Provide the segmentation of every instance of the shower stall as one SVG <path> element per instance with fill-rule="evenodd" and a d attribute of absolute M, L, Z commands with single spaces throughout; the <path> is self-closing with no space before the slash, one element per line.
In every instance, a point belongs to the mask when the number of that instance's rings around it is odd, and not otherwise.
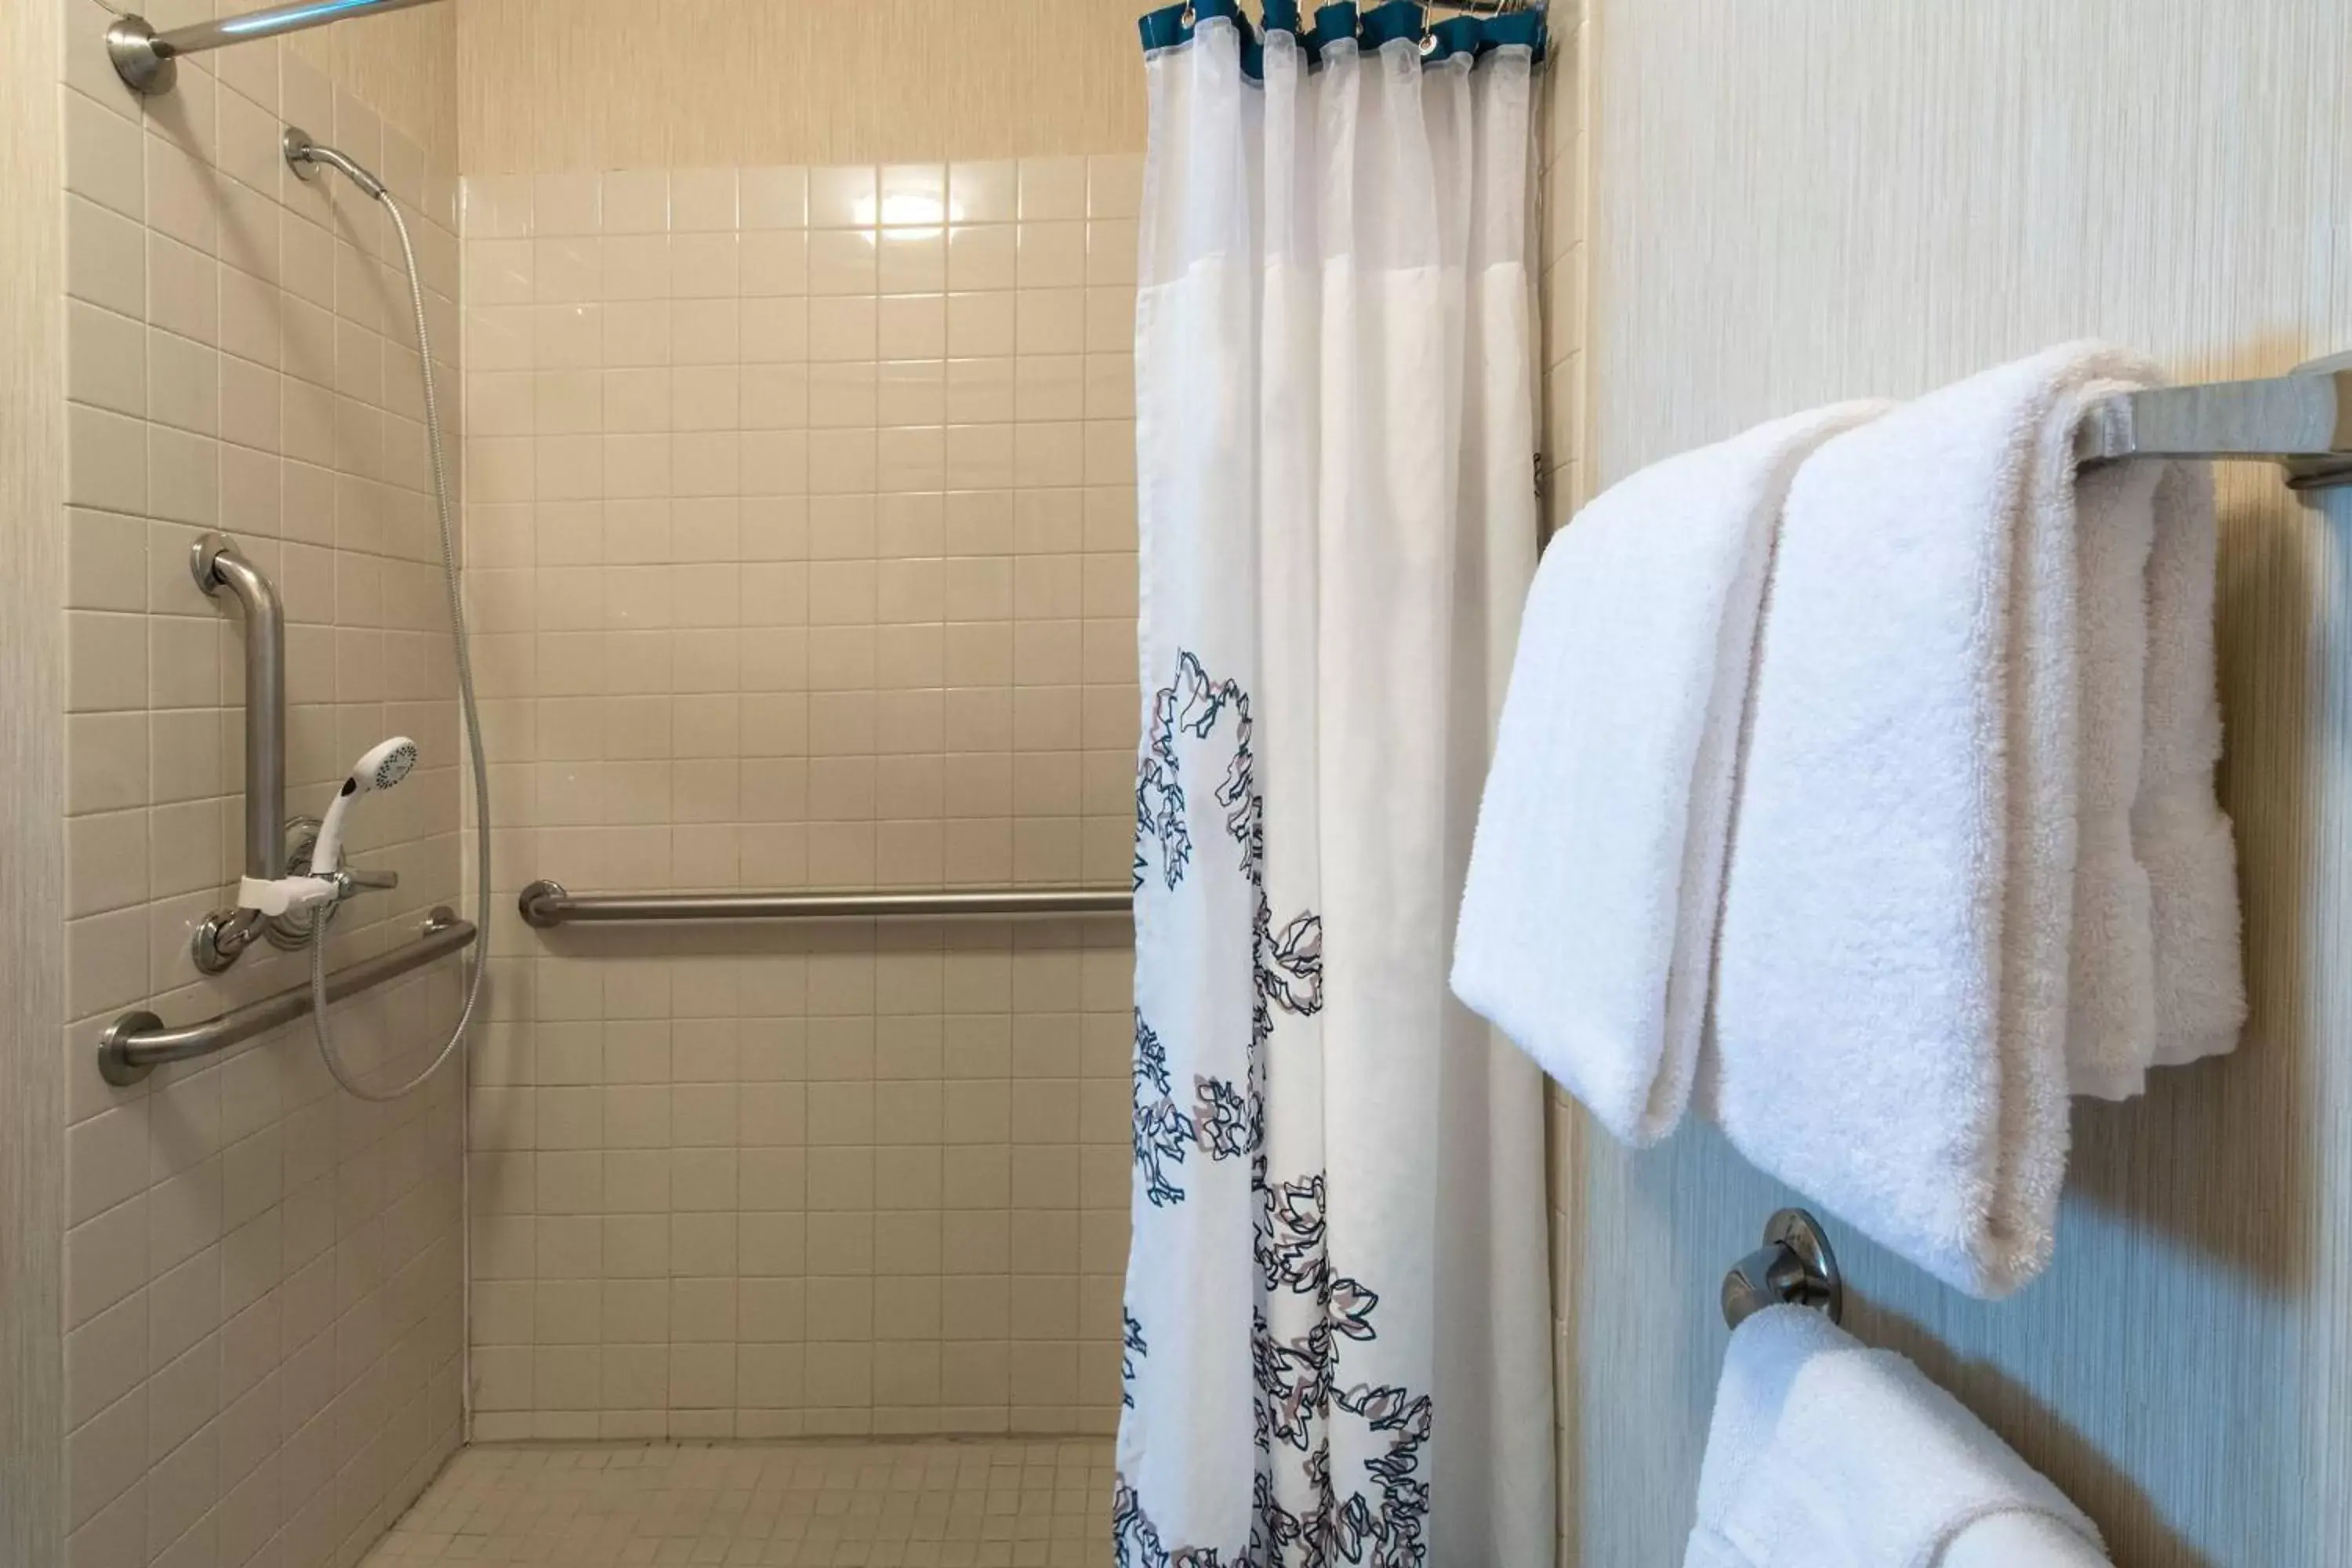
<path fill-rule="evenodd" d="M 1061 3 L 1046 42 L 980 13 L 926 15 L 920 64 L 882 16 L 730 5 L 705 28 L 602 0 L 322 0 L 241 16 L 57 0 L 27 57 L 58 60 L 57 487 L 63 524 L 58 991 L 63 1079 L 38 1129 L 56 1152 L 54 1487 L 26 1562 L 427 1562 L 501 1488 L 612 1534 L 715 1485 L 841 1552 L 925 1540 L 1040 1562 L 1097 1560 L 1120 1392 L 1119 1288 L 1127 1245 L 1135 575 L 1131 333 L 1140 99 L 1033 92 L 1044 77 L 1126 83 L 1131 20 Z"/>
<path fill-rule="evenodd" d="M 11 546 L 3 900 L 23 938 L 0 982 L 23 1052 L 5 1087 L 18 1267 L 0 1301 L 12 1393 L 0 1557 L 81 1567 L 600 1560 L 653 1534 L 845 1562 L 1107 1562 L 1134 1178 L 1138 524 L 1134 334 L 1146 116 L 1133 15 L 1077 0 L 1004 12 L 925 5 L 646 6 L 638 0 L 303 0 L 242 16 L 215 5 L 39 0 L 0 23 L 0 163 L 31 197 L 0 246 Z"/>

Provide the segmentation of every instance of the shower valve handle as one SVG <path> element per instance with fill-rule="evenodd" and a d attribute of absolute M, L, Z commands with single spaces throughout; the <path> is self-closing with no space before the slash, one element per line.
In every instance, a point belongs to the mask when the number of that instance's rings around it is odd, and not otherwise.
<path fill-rule="evenodd" d="M 339 869 L 334 878 L 337 887 L 337 901 L 355 896 L 358 892 L 395 889 L 401 885 L 398 871 L 370 871 L 349 867 Z"/>

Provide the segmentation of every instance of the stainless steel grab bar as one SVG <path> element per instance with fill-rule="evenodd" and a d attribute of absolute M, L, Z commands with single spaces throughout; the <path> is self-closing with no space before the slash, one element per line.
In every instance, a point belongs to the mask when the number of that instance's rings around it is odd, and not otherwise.
<path fill-rule="evenodd" d="M 127 1087 L 144 1079 L 157 1065 L 213 1054 L 307 1015 L 312 1010 L 311 990 L 307 978 L 302 984 L 199 1023 L 171 1028 L 151 1011 L 130 1011 L 116 1018 L 103 1033 L 98 1054 L 100 1075 L 110 1084 Z M 446 907 L 433 910 L 416 940 L 338 971 L 328 976 L 327 992 L 331 1003 L 362 993 L 473 944 L 478 929 Z"/>
<path fill-rule="evenodd" d="M 287 873 L 285 784 L 286 669 L 285 619 L 282 602 L 272 582 L 242 553 L 233 538 L 208 531 L 194 541 L 190 567 L 198 587 L 210 597 L 227 593 L 240 604 L 244 621 L 244 870 L 247 877 L 266 882 L 283 878 Z M 227 969 L 262 931 L 268 919 L 257 910 L 230 908 L 213 911 L 199 927 L 193 950 L 198 969 L 209 974 Z"/>
<path fill-rule="evenodd" d="M 436 0 L 298 0 L 250 14 L 200 22 L 159 34 L 144 17 L 132 14 L 119 15 L 110 25 L 105 37 L 110 59 L 125 85 L 144 95 L 168 92 L 176 82 L 175 58 L 236 43 L 257 40 L 342 20 L 379 15 L 428 4 Z"/>
<path fill-rule="evenodd" d="M 572 894 L 559 883 L 542 879 L 523 889 L 517 901 L 526 924 L 541 929 L 574 923 L 638 923 L 668 921 L 892 920 L 1115 915 L 1131 912 L 1132 894 L 1127 887 L 1007 889 L 933 891 L 778 892 L 680 894 Z"/>

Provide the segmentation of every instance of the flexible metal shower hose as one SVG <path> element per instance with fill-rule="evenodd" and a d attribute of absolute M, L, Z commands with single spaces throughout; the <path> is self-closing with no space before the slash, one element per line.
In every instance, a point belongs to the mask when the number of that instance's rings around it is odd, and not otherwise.
<path fill-rule="evenodd" d="M 344 1090 L 362 1100 L 381 1103 L 399 1099 L 415 1090 L 442 1068 L 465 1037 L 478 1004 L 488 963 L 491 901 L 490 829 L 486 763 L 454 543 L 454 530 L 424 292 L 410 235 L 396 202 L 381 189 L 373 193 L 394 223 L 405 266 L 419 350 L 431 466 L 462 711 L 469 748 L 477 812 L 478 906 L 475 922 L 477 934 L 463 1008 L 451 1035 L 429 1066 L 399 1087 L 385 1090 L 364 1088 L 342 1064 L 332 1043 L 327 991 L 326 940 L 336 905 L 324 905 L 311 933 L 312 1024 L 318 1046 L 330 1072 Z"/>

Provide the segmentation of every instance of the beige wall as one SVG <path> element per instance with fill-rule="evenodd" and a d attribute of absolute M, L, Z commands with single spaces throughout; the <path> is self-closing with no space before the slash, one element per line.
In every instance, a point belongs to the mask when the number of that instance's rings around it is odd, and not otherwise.
<path fill-rule="evenodd" d="M 363 816 L 358 858 L 401 872 L 404 888 L 352 909 L 342 955 L 404 938 L 426 906 L 456 898 L 458 746 L 415 355 L 392 235 L 374 205 L 296 183 L 278 155 L 280 123 L 296 121 L 381 171 L 415 212 L 446 378 L 457 369 L 454 139 L 440 157 L 289 48 L 259 43 L 184 62 L 176 92 L 142 102 L 115 81 L 99 45 L 107 16 L 92 0 L 62 0 L 66 338 L 64 616 L 64 1467 L 68 1563 L 352 1563 L 458 1440 L 462 1325 L 459 1092 L 456 1074 L 381 1111 L 334 1090 L 302 1026 L 116 1090 L 93 1069 L 98 1031 L 130 1007 L 190 1022 L 302 979 L 300 961 L 262 949 L 216 982 L 195 973 L 185 946 L 191 923 L 226 899 L 241 858 L 241 627 L 190 580 L 187 548 L 201 529 L 226 529 L 281 588 L 289 618 L 289 808 L 317 812 L 360 750 L 394 731 L 419 737 L 427 765 Z M 456 978 L 447 966 L 338 1011 L 353 1061 L 413 1068 L 453 1016 Z M 421 27 L 338 56 L 350 81 L 447 81 Z"/>
<path fill-rule="evenodd" d="M 2352 216 L 2352 125 L 2339 91 L 2352 12 L 2325 0 L 2266 0 L 2223 8 L 2137 0 L 1937 7 L 1656 0 L 1600 6 L 1595 47 L 1591 425 L 1597 481 L 1777 413 L 1867 393 L 1907 395 L 2057 340 L 2092 332 L 2146 349 L 2182 377 L 2270 374 L 2352 342 L 2345 239 Z M 2236 1058 L 2155 1076 L 2145 1100 L 2081 1107 L 2056 1264 L 2009 1303 L 1964 1300 L 1827 1217 L 1858 1300 L 1850 1323 L 1864 1339 L 1909 1350 L 2087 1507 L 2129 1568 L 2336 1562 L 2352 1536 L 2352 1384 L 2342 1329 L 2352 1305 L 2352 1007 L 2336 934 L 2346 918 L 2345 668 L 2345 497 L 2295 500 L 2267 468 L 2224 471 L 2225 797 L 2240 828 L 2255 1018 Z M 1570 1160 L 1576 1426 L 1570 1436 L 1570 1561 L 1609 1565 L 1670 1562 L 1679 1553 L 1722 1347 L 1717 1281 L 1788 1193 L 1750 1171 L 1709 1127 L 1691 1127 L 1662 1150 L 1635 1156 L 1595 1137 Z"/>
<path fill-rule="evenodd" d="M 489 738 L 501 921 L 497 1017 L 478 1048 L 472 1120 L 477 1436 L 768 1436 L 814 1432 L 1108 1430 L 1118 1407 L 1118 1299 L 1127 1208 L 1130 959 L 1126 924 L 527 931 L 504 910 L 538 877 L 590 890 L 1122 884 L 1129 872 L 1135 722 L 1132 303 L 1136 159 L 1061 157 L 895 165 L 668 169 L 467 179 L 468 572 Z"/>
<path fill-rule="evenodd" d="M 453 0 L 379 16 L 343 21 L 289 37 L 281 46 L 289 57 L 306 63 L 410 138 L 422 149 L 431 168 L 441 174 L 459 168 L 457 100 L 458 27 L 467 4 Z M 215 8 L 223 12 L 246 6 L 215 0 Z M 161 26 L 159 4 L 148 6 Z M 201 7 L 205 0 L 180 0 Z"/>
<path fill-rule="evenodd" d="M 458 16 L 462 166 L 469 174 L 1138 152 L 1143 143 L 1142 76 L 1132 0 L 1024 0 L 1016 5 L 976 6 L 939 0 L 701 0 L 695 4 L 652 4 L 646 0 L 459 0 Z"/>

